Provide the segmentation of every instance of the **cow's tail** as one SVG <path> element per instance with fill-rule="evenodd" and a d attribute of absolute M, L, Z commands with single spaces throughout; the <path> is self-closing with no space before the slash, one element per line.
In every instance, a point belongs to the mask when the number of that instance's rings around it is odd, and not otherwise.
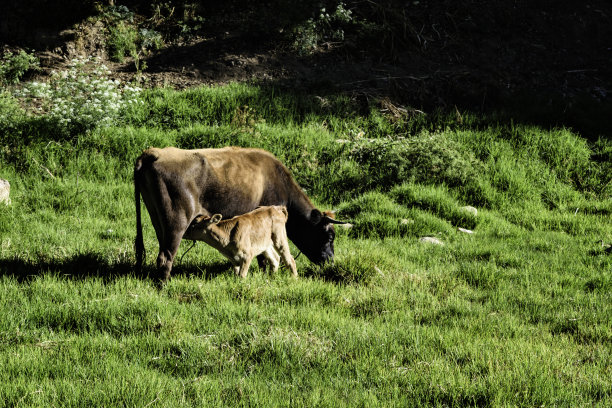
<path fill-rule="evenodd" d="M 136 215 L 136 236 L 134 245 L 136 257 L 136 267 L 139 272 L 141 270 L 144 258 L 146 256 L 143 238 L 141 216 L 140 189 L 141 176 L 140 171 L 142 167 L 142 160 L 140 157 L 136 162 L 134 170 L 134 192 Z"/>

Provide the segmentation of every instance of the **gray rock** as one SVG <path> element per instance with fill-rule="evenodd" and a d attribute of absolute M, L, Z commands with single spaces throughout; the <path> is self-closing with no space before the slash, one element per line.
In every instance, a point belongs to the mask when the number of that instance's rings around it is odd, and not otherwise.
<path fill-rule="evenodd" d="M 478 211 L 475 207 L 469 206 L 463 206 L 465 207 L 461 207 L 461 210 L 465 211 L 474 215 L 475 216 L 477 216 L 478 212 Z"/>
<path fill-rule="evenodd" d="M 10 184 L 7 180 L 1 179 L 0 180 L 0 203 L 4 203 L 7 205 L 11 204 L 10 195 Z"/>
<path fill-rule="evenodd" d="M 427 243 L 444 246 L 445 244 L 439 239 L 435 237 L 421 237 L 419 240 L 420 242 Z"/>

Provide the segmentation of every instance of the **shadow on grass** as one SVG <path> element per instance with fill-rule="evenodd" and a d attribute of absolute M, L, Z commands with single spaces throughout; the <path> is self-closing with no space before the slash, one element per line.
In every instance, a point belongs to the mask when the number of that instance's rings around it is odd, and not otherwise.
<path fill-rule="evenodd" d="M 124 262 L 110 263 L 97 253 L 83 253 L 62 260 L 40 261 L 31 261 L 20 259 L 16 257 L 4 259 L 0 259 L 0 277 L 4 276 L 13 277 L 21 282 L 37 276 L 48 274 L 54 274 L 71 279 L 101 278 L 108 281 L 127 276 L 139 279 L 148 279 L 157 280 L 157 271 L 155 265 L 146 265 L 139 271 L 132 262 Z M 220 275 L 233 273 L 228 262 L 219 261 L 211 264 L 177 263 L 173 268 L 172 277 L 197 277 L 208 280 L 213 279 Z"/>

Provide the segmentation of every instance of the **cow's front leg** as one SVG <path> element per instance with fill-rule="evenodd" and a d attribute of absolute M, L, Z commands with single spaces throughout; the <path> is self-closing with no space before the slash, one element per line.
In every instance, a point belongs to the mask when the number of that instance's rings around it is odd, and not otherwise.
<path fill-rule="evenodd" d="M 270 264 L 268 258 L 265 257 L 264 254 L 261 254 L 256 257 L 259 269 L 262 271 L 266 271 L 268 267 Z"/>

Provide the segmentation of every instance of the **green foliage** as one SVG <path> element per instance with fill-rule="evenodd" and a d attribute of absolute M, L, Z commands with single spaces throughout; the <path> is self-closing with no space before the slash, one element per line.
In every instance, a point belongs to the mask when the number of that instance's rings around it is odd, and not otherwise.
<path fill-rule="evenodd" d="M 135 27 L 124 22 L 120 21 L 116 26 L 109 27 L 109 33 L 107 39 L 107 47 L 111 60 L 123 63 L 126 56 L 133 56 L 137 55 L 138 49 L 138 41 L 139 35 L 138 31 Z"/>
<path fill-rule="evenodd" d="M 136 68 L 139 71 L 146 69 L 146 65 L 141 60 L 142 56 L 147 54 L 152 50 L 159 50 L 163 45 L 163 39 L 161 33 L 149 27 L 143 27 L 135 22 L 133 13 L 126 7 L 122 5 L 118 6 L 111 6 L 105 9 L 103 15 L 108 22 L 108 32 L 106 40 L 106 45 L 111 61 L 123 63 L 126 56 L 133 58 Z"/>
<path fill-rule="evenodd" d="M 13 97 L 10 93 L 6 91 L 2 91 L 0 94 L 0 129 L 6 131 L 11 127 L 17 122 L 19 121 L 19 117 L 23 115 L 23 112 L 19 105 L 18 100 Z"/>
<path fill-rule="evenodd" d="M 5 52 L 1 61 L 0 62 L 0 85 L 10 85 L 17 84 L 26 72 L 38 69 L 39 65 L 38 59 L 32 54 L 28 53 L 21 49 L 19 53 L 15 54 L 9 51 Z"/>
<path fill-rule="evenodd" d="M 318 49 L 323 43 L 340 42 L 344 41 L 344 31 L 343 26 L 351 22 L 352 20 L 351 10 L 347 9 L 345 4 L 340 2 L 331 14 L 325 8 L 321 8 L 317 16 L 309 19 L 293 28 L 293 47 L 296 52 L 301 55 L 309 55 Z"/>
<path fill-rule="evenodd" d="M 139 37 L 141 49 L 145 50 L 156 50 L 160 49 L 163 45 L 163 41 L 162 37 L 160 33 L 152 29 L 144 28 L 139 29 Z"/>
<path fill-rule="evenodd" d="M 128 9 L 125 5 L 111 5 L 104 8 L 102 15 L 107 18 L 111 21 L 117 22 L 118 21 L 125 21 L 131 23 L 134 21 L 134 13 Z"/>
<path fill-rule="evenodd" d="M 348 145 L 350 149 L 348 156 L 362 166 L 372 175 L 369 181 L 369 188 L 380 186 L 385 189 L 406 180 L 423 183 L 445 184 L 454 188 L 470 182 L 476 177 L 476 161 L 471 155 L 446 135 L 426 132 L 422 132 L 415 136 L 407 138 L 393 138 L 389 137 L 377 139 L 358 138 Z"/>

